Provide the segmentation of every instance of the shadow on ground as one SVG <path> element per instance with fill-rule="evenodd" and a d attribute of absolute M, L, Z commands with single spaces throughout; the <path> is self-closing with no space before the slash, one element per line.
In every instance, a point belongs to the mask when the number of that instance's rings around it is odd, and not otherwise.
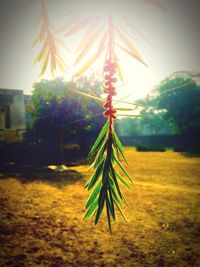
<path fill-rule="evenodd" d="M 79 172 L 75 170 L 71 169 L 69 170 L 67 169 L 61 172 L 49 169 L 47 166 L 30 166 L 32 165 L 20 166 L 2 166 L 1 164 L 0 169 L 0 179 L 5 179 L 10 177 L 15 178 L 19 180 L 23 183 L 28 183 L 36 181 L 41 181 L 53 186 L 55 186 L 59 188 L 65 187 L 67 185 L 72 184 L 76 182 L 81 180 L 84 176 Z"/>

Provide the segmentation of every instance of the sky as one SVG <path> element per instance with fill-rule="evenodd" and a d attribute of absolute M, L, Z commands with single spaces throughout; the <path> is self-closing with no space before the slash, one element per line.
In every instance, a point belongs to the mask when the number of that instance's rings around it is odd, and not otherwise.
<path fill-rule="evenodd" d="M 134 44 L 137 49 L 148 66 L 147 67 L 130 57 L 122 53 L 119 56 L 124 75 L 124 82 L 119 84 L 118 92 L 120 96 L 128 96 L 133 100 L 141 98 L 148 94 L 151 89 L 167 76 L 176 71 L 200 71 L 200 4 L 200 0 L 159 0 L 166 7 L 165 11 L 147 3 L 143 0 L 129 0 L 92 1 L 76 0 L 72 1 L 68 0 L 46 0 L 47 8 L 51 19 L 53 23 L 57 28 L 63 24 L 67 19 L 69 10 L 76 7 L 76 11 L 82 14 L 94 14 L 96 11 L 104 16 L 109 2 L 113 13 L 118 18 L 120 23 L 120 16 L 124 16 L 130 18 L 135 27 L 145 36 L 145 39 L 137 35 L 134 38 Z M 34 65 L 32 63 L 40 49 L 39 45 L 31 50 L 31 45 L 39 31 L 39 26 L 35 27 L 40 11 L 40 0 L 0 0 L 0 88 L 17 89 L 23 89 L 25 94 L 31 94 L 35 82 L 39 81 L 39 74 L 40 64 Z M 70 49 L 72 53 L 66 52 L 65 59 L 70 67 L 70 71 L 64 75 L 60 74 L 64 79 L 69 80 L 74 71 L 73 62 L 75 58 L 74 52 L 82 33 L 79 35 L 73 36 L 67 39 L 61 33 L 61 38 Z M 101 66 L 97 63 L 87 74 L 97 71 L 101 71 Z M 47 79 L 51 78 L 47 73 L 43 78 Z"/>

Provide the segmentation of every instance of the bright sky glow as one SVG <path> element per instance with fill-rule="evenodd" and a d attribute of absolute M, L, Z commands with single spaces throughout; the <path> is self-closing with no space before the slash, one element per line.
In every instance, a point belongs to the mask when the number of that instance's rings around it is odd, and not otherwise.
<path fill-rule="evenodd" d="M 166 6 L 168 10 L 164 11 L 153 6 L 135 0 L 132 8 L 126 6 L 126 2 L 120 0 L 115 6 L 116 1 L 111 1 L 113 9 L 113 13 L 119 13 L 119 4 L 121 13 L 124 13 L 134 21 L 134 26 L 142 33 L 149 42 L 146 41 L 140 36 L 136 34 L 134 44 L 149 67 L 148 68 L 122 52 L 118 52 L 124 77 L 124 82 L 119 85 L 119 97 L 129 95 L 131 100 L 137 99 L 143 97 L 158 83 L 168 75 L 173 72 L 183 70 L 200 70 L 200 38 L 199 34 L 200 22 L 198 11 L 200 8 L 200 2 L 197 0 L 185 1 L 187 0 L 167 1 L 162 1 Z M 40 47 L 36 46 L 32 51 L 30 48 L 32 43 L 40 28 L 34 28 L 40 9 L 39 1 L 34 1 L 22 9 L 23 0 L 6 0 L 2 5 L 0 11 L 0 34 L 1 38 L 0 45 L 0 88 L 23 89 L 25 94 L 31 94 L 33 83 L 39 80 L 38 76 L 39 72 L 39 64 L 34 66 L 32 64 L 34 58 L 39 51 Z M 55 26 L 58 27 L 67 20 L 67 13 L 66 2 L 70 5 L 73 1 L 54 1 L 50 0 L 46 1 L 49 13 Z M 67 39 L 61 35 L 62 39 L 72 52 L 65 52 L 66 63 L 71 66 L 73 62 L 75 58 L 75 52 L 80 35 L 73 36 Z M 86 74 L 102 69 L 102 64 L 103 58 L 96 65 L 89 70 Z M 76 69 L 74 67 L 70 67 L 72 69 L 63 77 L 68 80 Z M 99 8 L 94 9 L 98 13 L 106 13 Z M 85 5 L 85 12 L 91 13 L 89 8 Z M 118 24 L 122 23 L 116 14 L 116 20 Z M 47 73 L 44 78 L 51 78 Z"/>

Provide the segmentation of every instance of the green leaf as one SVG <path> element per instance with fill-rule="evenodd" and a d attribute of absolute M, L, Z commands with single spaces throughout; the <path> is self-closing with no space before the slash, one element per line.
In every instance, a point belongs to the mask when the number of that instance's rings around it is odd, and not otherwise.
<path fill-rule="evenodd" d="M 114 182 L 117 189 L 118 193 L 121 199 L 122 197 L 122 195 L 119 187 L 115 173 L 115 170 L 114 170 L 112 165 L 110 165 L 110 169 L 111 173 L 112 176 L 111 176 Z"/>
<path fill-rule="evenodd" d="M 122 177 L 116 172 L 116 175 L 119 180 L 128 188 L 130 189 L 130 187 Z"/>
<path fill-rule="evenodd" d="M 118 150 L 127 164 L 128 166 L 128 163 L 125 156 L 123 147 L 120 140 L 119 139 L 115 132 L 113 134 L 115 143 L 118 149 Z"/>
<path fill-rule="evenodd" d="M 98 204 L 99 206 L 103 206 L 105 201 L 106 191 L 106 184 L 103 184 L 99 195 Z"/>
<path fill-rule="evenodd" d="M 117 208 L 126 222 L 128 222 L 124 214 L 116 201 L 114 199 L 114 202 Z"/>
<path fill-rule="evenodd" d="M 97 201 L 95 201 L 90 207 L 85 214 L 83 218 L 83 220 L 85 220 L 90 216 L 93 214 L 96 209 L 98 205 Z"/>
<path fill-rule="evenodd" d="M 111 223 L 110 216 L 110 210 L 111 212 L 108 198 L 107 196 L 106 201 L 106 206 L 107 216 L 109 228 L 110 233 L 112 233 Z"/>
<path fill-rule="evenodd" d="M 115 110 L 120 111 L 133 111 L 135 109 L 131 108 L 114 108 Z"/>
<path fill-rule="evenodd" d="M 98 206 L 98 208 L 95 219 L 95 226 L 97 224 L 99 220 L 103 210 L 104 203 L 103 201 L 103 205 Z"/>
<path fill-rule="evenodd" d="M 101 160 L 102 160 L 104 152 L 105 152 L 107 146 L 107 142 L 109 141 L 107 141 L 103 144 L 102 145 L 99 152 L 98 153 L 95 159 L 94 163 L 94 167 L 95 169 Z"/>
<path fill-rule="evenodd" d="M 131 182 L 132 184 L 133 182 L 131 178 L 126 171 L 119 161 L 118 161 L 116 157 L 114 155 L 114 158 L 116 162 L 123 172 Z"/>
<path fill-rule="evenodd" d="M 84 93 L 79 91 L 75 91 L 75 92 L 80 94 L 86 97 L 88 97 L 96 100 L 101 103 L 104 103 L 106 101 L 104 99 L 97 97 L 94 96 L 89 94 Z"/>
<path fill-rule="evenodd" d="M 150 116 L 149 115 L 145 115 L 141 114 L 142 115 L 130 114 L 117 114 L 119 113 L 115 114 L 118 116 L 129 117 L 144 118 L 149 118 Z"/>
<path fill-rule="evenodd" d="M 103 127 L 100 133 L 97 138 L 95 143 L 90 151 L 88 156 L 89 158 L 94 154 L 95 154 L 97 150 L 98 150 L 104 139 L 107 133 L 109 124 L 108 121 L 107 121 Z"/>
<path fill-rule="evenodd" d="M 86 209 L 89 208 L 90 204 L 91 206 L 92 204 L 96 199 L 100 190 L 99 190 L 102 183 L 101 180 L 91 194 L 87 202 L 85 207 Z"/>
<path fill-rule="evenodd" d="M 113 198 L 110 186 L 109 187 L 109 192 L 108 199 L 108 203 L 110 207 L 111 214 L 114 220 L 115 220 L 115 214 L 114 205 Z"/>
<path fill-rule="evenodd" d="M 103 171 L 104 161 L 104 159 L 99 165 L 98 167 L 91 178 L 91 180 L 89 182 L 88 186 L 88 190 L 90 190 L 94 185 L 97 181 Z"/>
<path fill-rule="evenodd" d="M 122 207 L 122 205 L 121 201 L 118 197 L 116 193 L 115 185 L 114 184 L 112 180 L 108 181 L 110 182 L 110 188 L 112 192 L 112 194 L 114 198 L 117 202 L 120 207 Z"/>
<path fill-rule="evenodd" d="M 115 103 L 123 103 L 136 106 L 147 107 L 151 107 L 143 104 L 142 104 L 134 102 L 130 102 L 121 100 L 116 100 L 116 99 L 112 101 Z"/>
<path fill-rule="evenodd" d="M 123 193 L 122 195 L 123 199 L 127 206 L 129 206 L 129 205 Z"/>

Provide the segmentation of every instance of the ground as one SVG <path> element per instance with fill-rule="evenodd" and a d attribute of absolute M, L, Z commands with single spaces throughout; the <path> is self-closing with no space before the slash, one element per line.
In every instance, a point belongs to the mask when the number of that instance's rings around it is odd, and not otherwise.
<path fill-rule="evenodd" d="M 84 205 L 88 197 L 88 191 L 83 188 L 91 173 L 87 171 L 89 165 L 81 165 L 69 168 L 67 172 L 58 174 L 44 173 L 30 174 L 32 173 L 6 175 L 2 174 L 0 181 L 0 213 L 1 217 L 0 226 L 0 266 L 13 266 L 17 267 L 30 266 L 63 266 L 88 267 L 99 266 L 152 267 L 157 266 L 196 267 L 200 266 L 200 215 L 199 211 L 200 201 L 200 158 L 187 156 L 170 151 L 164 152 L 137 152 L 132 148 L 127 148 L 126 153 L 129 163 L 128 172 L 135 182 L 131 189 L 123 189 L 130 207 L 124 206 L 124 211 L 128 220 L 128 224 L 117 214 L 117 223 L 113 225 L 113 235 L 109 233 L 105 215 L 101 220 L 96 227 L 91 219 L 81 221 L 85 211 Z"/>

